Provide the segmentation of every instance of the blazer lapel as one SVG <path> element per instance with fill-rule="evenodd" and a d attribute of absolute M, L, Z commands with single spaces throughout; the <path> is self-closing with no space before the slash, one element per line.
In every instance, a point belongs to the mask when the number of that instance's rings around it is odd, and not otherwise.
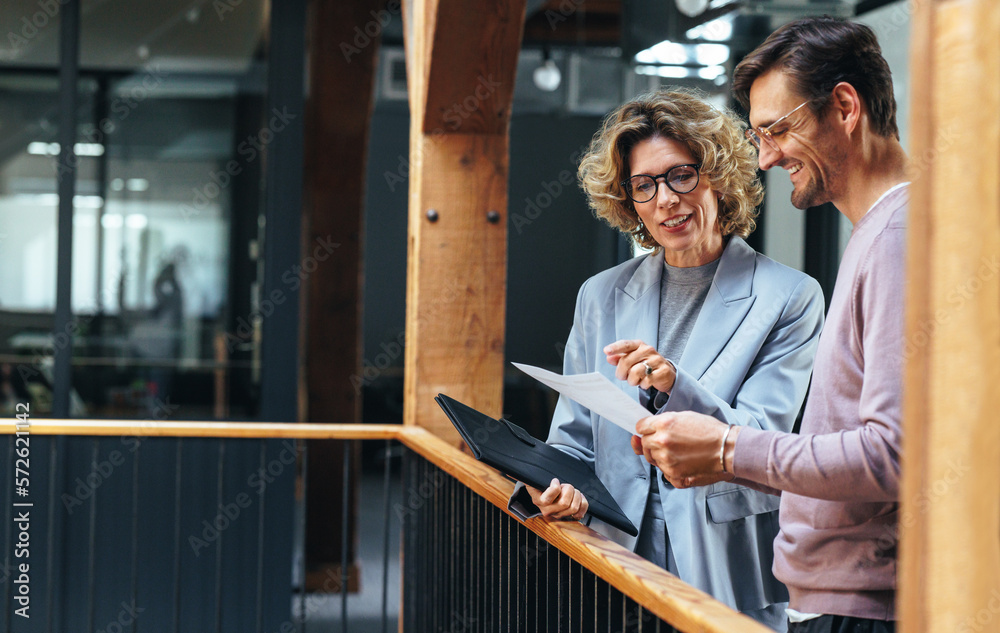
<path fill-rule="evenodd" d="M 657 251 L 645 257 L 630 279 L 615 288 L 615 340 L 632 339 L 640 340 L 655 347 L 659 324 L 659 312 L 660 284 L 663 268 L 663 261 L 661 251 Z M 621 467 L 631 469 L 633 477 L 645 480 L 649 471 L 649 465 L 641 455 L 635 455 L 635 460 L 625 457 Z M 618 381 L 611 375 L 612 381 L 619 385 L 621 389 L 645 406 L 648 400 L 645 391 L 624 381 Z M 642 517 L 641 508 L 636 516 Z M 610 371 L 612 365 L 605 365 Z"/>
<path fill-rule="evenodd" d="M 740 238 L 733 236 L 723 254 L 710 290 L 689 338 L 680 362 L 682 368 L 697 379 L 702 377 L 728 343 L 746 316 L 754 302 L 755 296 L 751 294 L 756 258 L 755 252 Z"/>
<path fill-rule="evenodd" d="M 663 261 L 659 251 L 646 256 L 630 279 L 623 285 L 615 288 L 615 340 L 630 339 L 638 339 L 655 347 L 659 324 L 659 290 L 663 267 Z"/>

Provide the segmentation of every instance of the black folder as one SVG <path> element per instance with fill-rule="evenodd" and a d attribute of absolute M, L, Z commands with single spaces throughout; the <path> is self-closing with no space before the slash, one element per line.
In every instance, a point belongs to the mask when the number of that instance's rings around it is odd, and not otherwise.
<path fill-rule="evenodd" d="M 588 465 L 576 457 L 532 437 L 527 431 L 503 418 L 497 420 L 443 394 L 439 394 L 435 399 L 471 449 L 475 458 L 511 477 L 542 490 L 546 489 L 553 478 L 572 485 L 586 496 L 589 503 L 589 513 L 633 536 L 637 536 L 637 530 L 620 508 L 611 494 Z"/>

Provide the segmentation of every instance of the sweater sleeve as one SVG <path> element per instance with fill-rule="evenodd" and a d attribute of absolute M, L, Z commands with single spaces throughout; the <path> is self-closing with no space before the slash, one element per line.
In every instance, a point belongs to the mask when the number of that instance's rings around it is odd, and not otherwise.
<path fill-rule="evenodd" d="M 810 399 L 821 396 L 822 406 L 807 406 L 801 435 L 746 428 L 738 436 L 734 456 L 734 471 L 737 477 L 790 493 L 826 500 L 864 502 L 892 502 L 898 498 L 901 427 L 901 387 L 905 269 L 905 228 L 889 226 L 876 237 L 866 257 L 861 263 L 850 294 L 847 318 L 851 319 L 850 334 L 842 333 L 828 346 L 822 343 L 816 364 L 827 363 L 834 370 L 815 374 Z M 849 359 L 860 369 L 859 386 L 836 370 L 838 365 L 822 354 L 857 354 L 859 358 Z M 833 424 L 816 416 L 840 417 L 847 420 Z M 818 379 L 829 384 L 817 384 Z"/>

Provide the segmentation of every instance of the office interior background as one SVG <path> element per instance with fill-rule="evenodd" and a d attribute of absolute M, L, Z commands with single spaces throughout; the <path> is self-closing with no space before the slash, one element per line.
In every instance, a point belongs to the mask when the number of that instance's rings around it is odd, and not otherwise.
<path fill-rule="evenodd" d="M 9 418 L 19 402 L 30 402 L 32 417 L 132 420 L 201 420 L 394 423 L 402 420 L 410 125 L 400 2 L 377 6 L 351 28 L 352 37 L 330 43 L 311 25 L 322 2 L 245 0 L 84 0 L 71 18 L 61 0 L 8 0 L 0 8 L 0 409 Z M 35 603 L 55 630 L 95 630 L 116 620 L 133 595 L 150 623 L 160 618 L 195 632 L 211 617 L 219 630 L 247 630 L 292 618 L 296 596 L 324 593 L 323 574 L 350 568 L 354 618 L 367 618 L 365 592 L 383 582 L 379 565 L 369 565 L 369 478 L 398 457 L 396 449 L 351 447 L 350 486 L 326 488 L 307 472 L 340 474 L 341 452 L 270 440 L 249 447 L 217 440 L 155 440 L 122 438 L 38 437 L 33 485 L 51 510 L 36 523 L 40 562 L 56 573 L 36 576 Z M 857 19 L 873 27 L 892 68 L 903 144 L 907 146 L 910 2 L 870 0 L 529 0 L 511 116 L 505 359 L 559 370 L 577 290 L 586 278 L 635 254 L 624 239 L 592 216 L 576 183 L 577 160 L 607 112 L 626 99 L 662 85 L 702 89 L 721 107 L 736 107 L 728 88 L 733 65 L 778 25 L 804 15 L 830 14 Z M 314 235 L 304 218 L 318 170 L 337 163 L 309 144 L 312 100 L 309 50 L 329 46 L 348 65 L 366 52 L 377 50 L 364 164 L 345 165 L 363 181 L 363 213 L 355 230 Z M 801 212 L 791 207 L 785 171 L 763 173 L 768 195 L 750 243 L 766 255 L 815 276 L 829 294 L 851 225 L 832 207 Z M 325 333 L 306 317 L 323 299 L 310 286 L 339 251 L 357 253 L 357 327 Z M 324 382 L 317 365 L 306 364 L 312 336 L 337 336 L 360 350 L 345 378 L 328 388 L 355 404 L 341 416 L 316 415 L 305 392 Z M 504 412 L 538 437 L 544 437 L 555 396 L 511 367 L 504 376 Z M 242 493 L 254 494 L 266 487 L 269 509 L 253 521 L 236 522 L 217 540 L 204 527 Z M 342 623 L 332 598 L 309 612 L 317 631 Z M 176 506 L 183 517 L 138 528 L 136 516 Z M 261 464 L 270 465 L 290 449 L 295 457 L 278 473 L 251 481 Z M 321 509 L 343 504 L 354 518 L 345 529 Z M 11 616 L 9 598 L 0 609 L 4 630 L 29 630 Z M 256 594 L 269 596 L 258 613 L 239 607 Z M 174 565 L 173 576 L 147 577 L 145 567 Z M 351 541 L 346 561 L 339 549 L 345 530 Z M 182 554 L 154 543 L 174 543 L 181 534 Z M 471 103 L 455 104 L 455 117 L 467 116 Z M 6 465 L 4 499 L 12 494 Z M 181 605 L 156 599 L 166 591 Z M 76 157 L 65 163 L 68 139 Z"/>

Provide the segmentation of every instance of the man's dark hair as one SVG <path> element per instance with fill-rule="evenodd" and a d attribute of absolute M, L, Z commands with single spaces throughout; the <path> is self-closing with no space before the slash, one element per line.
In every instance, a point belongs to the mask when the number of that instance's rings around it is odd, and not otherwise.
<path fill-rule="evenodd" d="M 798 20 L 782 26 L 739 63 L 734 70 L 733 93 L 742 106 L 749 111 L 749 93 L 754 80 L 774 68 L 787 75 L 793 88 L 810 102 L 810 106 L 818 115 L 835 85 L 844 82 L 851 84 L 859 94 L 868 109 L 874 131 L 881 136 L 900 138 L 896 122 L 896 109 L 890 69 L 882 54 L 874 32 L 868 26 L 825 16 Z"/>

